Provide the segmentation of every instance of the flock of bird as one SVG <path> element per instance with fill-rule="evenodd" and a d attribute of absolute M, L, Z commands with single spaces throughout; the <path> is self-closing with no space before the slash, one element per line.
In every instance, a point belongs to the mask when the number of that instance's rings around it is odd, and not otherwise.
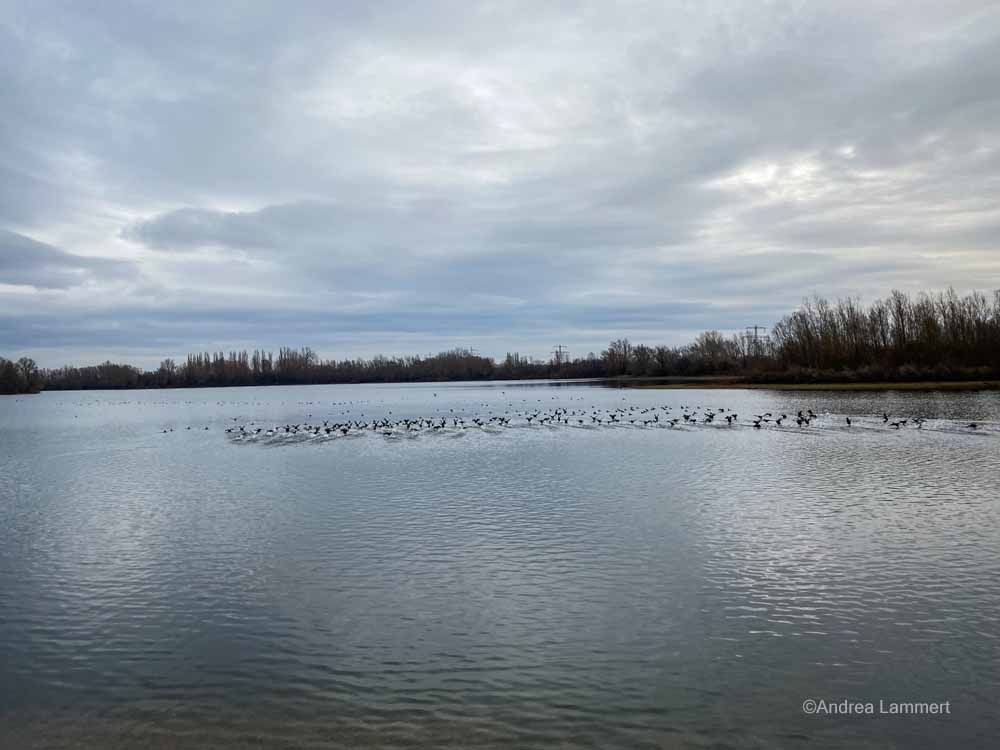
<path fill-rule="evenodd" d="M 637 429 L 661 428 L 678 430 L 712 427 L 720 428 L 781 429 L 806 430 L 815 423 L 829 428 L 839 423 L 842 429 L 884 427 L 900 430 L 909 426 L 921 430 L 929 420 L 921 416 L 893 419 L 886 413 L 864 417 L 837 417 L 828 413 L 819 415 L 810 408 L 791 413 L 765 412 L 742 418 L 736 411 L 722 407 L 660 405 L 656 406 L 574 407 L 562 405 L 549 407 L 515 408 L 513 403 L 507 403 L 505 408 L 483 404 L 480 414 L 450 408 L 447 413 L 433 416 L 399 417 L 389 411 L 386 416 L 372 417 L 342 415 L 325 419 L 314 419 L 311 413 L 305 420 L 280 424 L 260 424 L 253 420 L 241 424 L 237 416 L 224 431 L 233 442 L 282 443 L 309 440 L 319 441 L 375 435 L 388 439 L 415 438 L 424 435 L 445 435 L 456 437 L 472 432 L 497 433 L 516 428 L 553 429 L 569 428 L 586 429 L 626 428 Z M 963 424 L 948 423 L 951 429 L 976 430 L 981 426 L 976 421 Z"/>

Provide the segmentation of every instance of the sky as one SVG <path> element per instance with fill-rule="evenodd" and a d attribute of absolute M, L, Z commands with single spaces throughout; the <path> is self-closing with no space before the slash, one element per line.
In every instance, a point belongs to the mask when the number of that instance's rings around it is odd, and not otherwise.
<path fill-rule="evenodd" d="M 648 344 L 684 344 L 701 330 L 769 326 L 813 294 L 871 301 L 894 290 L 1000 289 L 1000 4 L 977 2 L 539 2 L 65 2 L 0 2 L 0 357 L 33 356 L 43 367 L 117 360 L 148 366 L 193 351 L 308 345 L 325 357 L 431 353 L 459 346 L 497 357 L 514 350 L 545 359 L 557 344 L 579 357 L 621 336 Z"/>

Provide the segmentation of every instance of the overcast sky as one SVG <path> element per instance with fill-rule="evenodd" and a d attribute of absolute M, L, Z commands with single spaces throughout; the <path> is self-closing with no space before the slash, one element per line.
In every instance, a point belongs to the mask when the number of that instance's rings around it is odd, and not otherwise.
<path fill-rule="evenodd" d="M 0 356 L 32 355 L 44 366 L 121 359 L 147 365 L 194 350 L 310 345 L 324 356 L 427 353 L 462 344 L 494 356 L 512 349 L 542 357 L 561 343 L 575 356 L 602 349 L 611 337 L 678 345 L 702 329 L 769 325 L 812 293 L 873 299 L 892 290 L 1000 288 L 1000 5 L 974 2 L 675 2 L 626 3 L 234 2 L 65 3 L 0 1 Z"/>

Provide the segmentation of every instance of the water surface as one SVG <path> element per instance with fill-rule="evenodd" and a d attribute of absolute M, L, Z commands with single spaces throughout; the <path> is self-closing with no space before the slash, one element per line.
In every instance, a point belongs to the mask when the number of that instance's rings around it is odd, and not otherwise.
<path fill-rule="evenodd" d="M 855 747 L 986 746 L 997 734 L 1000 537 L 1000 398 L 994 394 L 671 391 L 495 383 L 66 393 L 0 398 L 0 743 L 5 747 L 309 747 L 350 746 Z M 373 430 L 358 437 L 237 440 L 225 429 L 409 418 L 464 419 L 513 414 L 510 426 L 490 431 L 456 427 L 400 438 Z M 739 413 L 739 425 L 526 425 L 522 415 L 538 411 L 648 409 L 678 416 L 683 404 L 694 415 L 722 408 Z M 948 717 L 809 717 L 800 708 L 805 700 L 951 701 Z M 752 427 L 753 414 L 816 412 L 812 424 Z M 893 430 L 880 414 L 912 420 Z"/>

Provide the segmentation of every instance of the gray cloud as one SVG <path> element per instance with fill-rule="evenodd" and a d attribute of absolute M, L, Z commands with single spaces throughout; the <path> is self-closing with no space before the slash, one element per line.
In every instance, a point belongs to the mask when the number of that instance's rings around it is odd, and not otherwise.
<path fill-rule="evenodd" d="M 4 229 L 0 229 L 0 283 L 11 285 L 25 285 L 43 289 L 66 289 L 102 279 L 107 280 L 131 277 L 135 270 L 126 262 L 70 254 L 52 246 Z"/>
<path fill-rule="evenodd" d="M 873 297 L 897 287 L 1000 287 L 1000 186 L 1000 11 L 991 3 L 845 3 L 564 4 L 390 3 L 213 3 L 198 7 L 135 1 L 100 6 L 0 4 L 0 228 L 0 281 L 17 289 L 0 288 L 1 349 L 61 355 L 182 355 L 188 348 L 306 342 L 330 355 L 426 351 L 460 342 L 497 355 L 513 347 L 542 354 L 556 341 L 586 352 L 620 334 L 677 344 L 699 328 L 772 322 L 808 294 Z M 28 294 L 47 314 L 25 315 Z"/>

